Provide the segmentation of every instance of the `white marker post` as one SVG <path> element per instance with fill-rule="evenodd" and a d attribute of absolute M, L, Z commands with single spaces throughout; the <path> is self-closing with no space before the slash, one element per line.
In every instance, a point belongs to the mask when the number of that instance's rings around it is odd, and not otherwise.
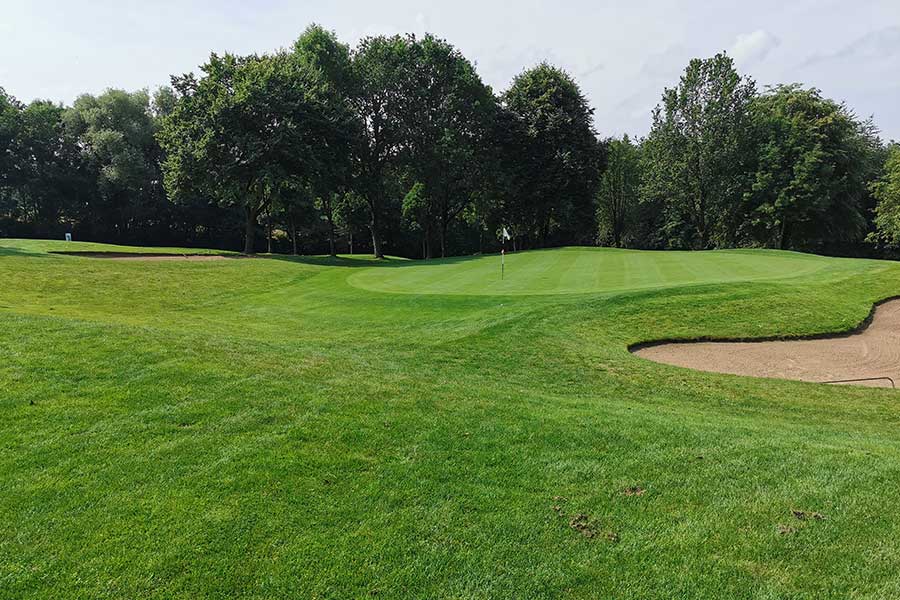
<path fill-rule="evenodd" d="M 505 279 L 504 278 L 505 264 L 505 241 L 512 238 L 511 237 L 507 229 L 503 226 L 501 234 L 501 280 Z"/>

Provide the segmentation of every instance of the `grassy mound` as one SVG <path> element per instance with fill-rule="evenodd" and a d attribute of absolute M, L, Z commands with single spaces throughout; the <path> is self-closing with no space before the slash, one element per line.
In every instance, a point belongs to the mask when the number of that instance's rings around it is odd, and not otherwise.
<path fill-rule="evenodd" d="M 108 261 L 47 253 L 52 250 L 124 251 L 119 247 L 0 239 L 0 597 L 65 598 L 329 597 L 448 598 L 642 597 L 883 598 L 900 596 L 900 480 L 900 396 L 889 390 L 844 388 L 701 373 L 653 363 L 628 354 L 627 345 L 641 340 L 705 335 L 732 337 L 840 331 L 860 322 L 875 300 L 900 292 L 900 267 L 890 262 L 836 259 L 770 251 L 651 253 L 575 248 L 510 255 L 506 281 L 497 282 L 497 256 L 423 263 L 393 259 L 380 263 L 357 257 L 164 262 Z"/>
<path fill-rule="evenodd" d="M 552 250 L 511 253 L 506 256 L 505 277 L 500 279 L 500 255 L 456 258 L 408 263 L 404 268 L 390 271 L 369 270 L 353 275 L 350 280 L 351 285 L 374 291 L 393 293 L 440 294 L 519 295 L 622 292 L 631 290 L 701 284 L 763 280 L 809 275 L 839 263 L 831 259 L 790 252 L 768 251 L 653 252 L 600 248 L 565 248 Z"/>

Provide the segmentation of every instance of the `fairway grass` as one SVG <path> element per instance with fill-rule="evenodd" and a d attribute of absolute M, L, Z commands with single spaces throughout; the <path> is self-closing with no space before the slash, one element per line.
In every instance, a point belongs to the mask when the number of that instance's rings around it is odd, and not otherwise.
<path fill-rule="evenodd" d="M 124 251 L 127 247 L 0 239 L 0 598 L 898 598 L 900 586 L 900 392 L 703 373 L 646 361 L 627 352 L 628 345 L 653 339 L 795 335 L 843 331 L 859 324 L 877 300 L 900 293 L 900 266 L 886 261 L 839 259 L 776 251 L 654 252 L 574 248 L 508 254 L 505 280 L 499 281 L 499 256 L 420 261 L 312 257 L 184 262 L 112 261 L 49 253 L 62 250 Z"/>

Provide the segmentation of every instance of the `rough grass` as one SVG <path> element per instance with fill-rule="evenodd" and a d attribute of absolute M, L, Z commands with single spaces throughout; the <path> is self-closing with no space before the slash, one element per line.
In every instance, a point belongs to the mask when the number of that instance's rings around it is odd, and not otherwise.
<path fill-rule="evenodd" d="M 0 239 L 0 598 L 346 598 L 376 596 L 392 598 L 893 598 L 900 595 L 900 392 L 718 375 L 654 364 L 628 354 L 626 345 L 648 339 L 709 335 L 728 337 L 840 331 L 864 319 L 873 301 L 900 292 L 900 268 L 892 263 L 760 251 L 673 254 L 571 249 L 508 256 L 506 281 L 497 283 L 497 256 L 426 264 L 395 260 L 377 263 L 356 257 L 201 262 L 119 262 L 47 254 L 47 250 L 120 248 Z"/>

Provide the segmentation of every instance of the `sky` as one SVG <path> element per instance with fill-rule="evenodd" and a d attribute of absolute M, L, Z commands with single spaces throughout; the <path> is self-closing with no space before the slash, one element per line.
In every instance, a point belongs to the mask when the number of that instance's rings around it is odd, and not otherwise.
<path fill-rule="evenodd" d="M 595 125 L 600 135 L 644 135 L 650 128 L 651 112 L 665 87 L 675 85 L 688 60 L 726 50 L 735 60 L 741 73 L 753 77 L 761 90 L 768 85 L 797 82 L 821 89 L 826 96 L 845 102 L 861 117 L 872 116 L 884 139 L 900 139 L 900 0 L 759 0 L 731 1 L 672 0 L 566 1 L 523 0 L 504 2 L 461 0 L 438 2 L 401 0 L 295 1 L 260 0 L 178 1 L 45 1 L 0 0 L 0 86 L 22 101 L 48 99 L 69 104 L 81 93 L 98 93 L 110 87 L 132 90 L 168 84 L 169 76 L 197 70 L 211 52 L 261 53 L 288 46 L 313 21 L 335 32 L 342 41 L 354 45 L 366 35 L 431 32 L 457 46 L 474 63 L 485 82 L 501 93 L 522 70 L 545 60 L 574 75 L 595 111 Z"/>

